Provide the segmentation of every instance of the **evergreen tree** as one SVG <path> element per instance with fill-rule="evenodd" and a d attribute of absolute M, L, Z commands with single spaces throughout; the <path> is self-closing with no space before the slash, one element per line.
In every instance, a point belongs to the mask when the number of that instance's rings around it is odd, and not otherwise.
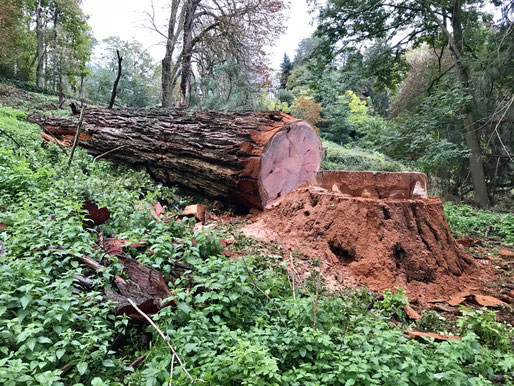
<path fill-rule="evenodd" d="M 286 88 L 287 80 L 289 76 L 289 75 L 293 69 L 293 64 L 287 54 L 285 52 L 283 60 L 280 66 L 281 71 L 280 72 L 280 87 L 281 89 Z"/>

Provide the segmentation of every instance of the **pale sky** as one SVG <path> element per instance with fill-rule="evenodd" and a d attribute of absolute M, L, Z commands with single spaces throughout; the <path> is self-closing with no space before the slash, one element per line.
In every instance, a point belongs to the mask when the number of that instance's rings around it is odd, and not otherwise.
<path fill-rule="evenodd" d="M 159 34 L 143 27 L 147 19 L 144 12 L 151 11 L 151 0 L 83 0 L 82 7 L 85 13 L 90 16 L 89 23 L 96 39 L 100 40 L 112 36 L 118 36 L 125 41 L 137 40 L 142 43 L 143 47 L 148 50 L 156 62 L 162 60 L 164 53 L 164 47 L 160 44 L 163 39 Z M 287 30 L 277 41 L 275 46 L 268 49 L 272 67 L 278 70 L 285 51 L 293 59 L 298 42 L 311 35 L 315 28 L 311 23 L 313 16 L 309 15 L 306 0 L 290 0 L 290 7 L 286 14 L 287 18 L 286 23 Z M 169 14 L 167 7 L 168 0 L 154 0 L 156 17 L 159 24 L 164 25 Z"/>

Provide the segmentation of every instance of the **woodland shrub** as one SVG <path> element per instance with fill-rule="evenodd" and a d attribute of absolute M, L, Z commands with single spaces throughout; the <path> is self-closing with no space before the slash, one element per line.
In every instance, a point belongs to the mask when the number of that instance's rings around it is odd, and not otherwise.
<path fill-rule="evenodd" d="M 450 202 L 444 202 L 444 211 L 449 224 L 450 228 L 456 235 L 460 236 L 469 235 L 484 236 L 487 232 L 489 236 L 498 237 L 507 243 L 514 243 L 514 214 L 510 213 L 497 213 L 490 211 L 476 209 L 469 205 L 457 205 Z"/>

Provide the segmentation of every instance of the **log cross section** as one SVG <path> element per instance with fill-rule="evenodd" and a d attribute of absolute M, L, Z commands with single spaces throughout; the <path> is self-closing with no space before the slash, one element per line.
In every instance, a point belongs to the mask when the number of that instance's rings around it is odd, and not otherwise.
<path fill-rule="evenodd" d="M 207 196 L 228 201 L 234 201 L 249 207 L 266 208 L 279 200 L 291 190 L 311 179 L 321 167 L 322 148 L 319 136 L 307 122 L 295 119 L 278 111 L 227 112 L 208 110 L 194 113 L 184 109 L 108 109 L 96 108 L 86 110 L 84 114 L 84 133 L 80 138 L 79 145 L 95 156 L 120 148 L 104 156 L 113 161 L 147 169 L 155 179 L 168 183 L 174 183 L 197 191 Z M 77 117 L 63 116 L 32 115 L 28 119 L 37 123 L 56 136 L 63 144 L 67 144 L 76 131 Z"/>

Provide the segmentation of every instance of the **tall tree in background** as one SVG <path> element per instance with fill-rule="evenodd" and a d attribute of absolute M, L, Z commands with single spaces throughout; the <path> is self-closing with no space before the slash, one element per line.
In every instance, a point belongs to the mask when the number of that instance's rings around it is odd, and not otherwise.
<path fill-rule="evenodd" d="M 273 41 L 282 29 L 282 12 L 285 8 L 283 0 L 172 0 L 166 33 L 161 32 L 155 20 L 155 11 L 148 14 L 152 28 L 165 38 L 166 46 L 166 53 L 162 63 L 162 84 L 163 106 L 168 107 L 173 103 L 172 92 L 180 74 L 180 98 L 183 105 L 187 104 L 192 74 L 199 65 L 212 70 L 222 62 L 232 58 L 249 77 L 266 71 L 264 47 Z M 208 57 L 211 63 L 205 63 L 206 54 L 214 54 L 215 58 Z M 208 48 L 211 44 L 213 49 Z"/>
<path fill-rule="evenodd" d="M 2 35 L 6 37 L 6 45 L 0 43 L 0 69 L 5 75 L 23 80 L 35 80 L 37 86 L 57 91 L 63 89 L 63 77 L 66 77 L 70 86 L 76 89 L 77 85 L 76 77 L 83 77 L 87 72 L 86 64 L 90 55 L 90 39 L 87 19 L 80 8 L 81 0 L 3 0 L 0 4 L 0 22 L 2 26 Z M 6 55 L 1 55 L 4 48 Z"/>
<path fill-rule="evenodd" d="M 26 8 L 24 0 L 1 0 L 0 5 L 0 75 L 19 77 L 23 72 L 23 77 L 27 77 L 29 65 L 33 55 L 27 56 L 28 51 L 27 47 L 30 43 L 30 37 L 27 31 L 24 11 Z"/>
<path fill-rule="evenodd" d="M 43 88 L 44 86 L 44 73 L 43 75 L 44 58 L 46 53 L 45 48 L 44 29 L 46 24 L 45 19 L 43 8 L 42 0 L 36 0 L 35 8 L 36 28 L 36 39 L 37 43 L 36 60 L 36 83 L 38 87 Z"/>
<path fill-rule="evenodd" d="M 469 101 L 463 108 L 462 130 L 465 142 L 470 154 L 469 164 L 475 201 L 484 206 L 489 204 L 489 200 L 483 163 L 480 137 L 481 119 L 486 118 L 481 114 L 480 105 L 486 97 L 477 85 L 477 74 L 480 70 L 480 63 L 476 60 L 477 54 L 472 47 L 476 47 L 477 32 L 483 23 L 492 23 L 491 17 L 480 11 L 489 3 L 485 1 L 452 0 L 440 2 L 426 0 L 388 1 L 364 0 L 349 0 L 342 3 L 335 0 L 328 0 L 326 6 L 321 10 L 317 34 L 323 41 L 318 52 L 328 62 L 332 61 L 348 49 L 358 47 L 374 39 L 382 39 L 395 42 L 382 54 L 374 67 L 375 72 L 385 81 L 396 75 L 394 70 L 405 68 L 397 64 L 405 61 L 405 55 L 410 45 L 425 41 L 433 48 L 450 50 L 454 62 L 461 88 L 470 95 Z M 511 44 L 512 28 L 507 28 L 504 33 L 505 39 L 500 39 L 504 45 Z M 507 9 L 510 3 L 506 1 L 494 1 L 494 6 L 502 6 Z"/>
<path fill-rule="evenodd" d="M 168 27 L 166 39 L 166 46 L 165 56 L 162 61 L 162 73 L 161 77 L 162 99 L 162 107 L 171 107 L 173 103 L 173 89 L 177 81 L 178 76 L 179 62 L 177 61 L 173 62 L 175 49 L 179 42 L 179 38 L 183 30 L 185 13 L 186 7 L 183 6 L 184 0 L 172 0 L 171 5 L 171 13 L 168 22 Z"/>
<path fill-rule="evenodd" d="M 283 61 L 282 62 L 280 66 L 280 88 L 286 88 L 288 78 L 290 74 L 294 67 L 287 53 L 284 53 Z"/>

